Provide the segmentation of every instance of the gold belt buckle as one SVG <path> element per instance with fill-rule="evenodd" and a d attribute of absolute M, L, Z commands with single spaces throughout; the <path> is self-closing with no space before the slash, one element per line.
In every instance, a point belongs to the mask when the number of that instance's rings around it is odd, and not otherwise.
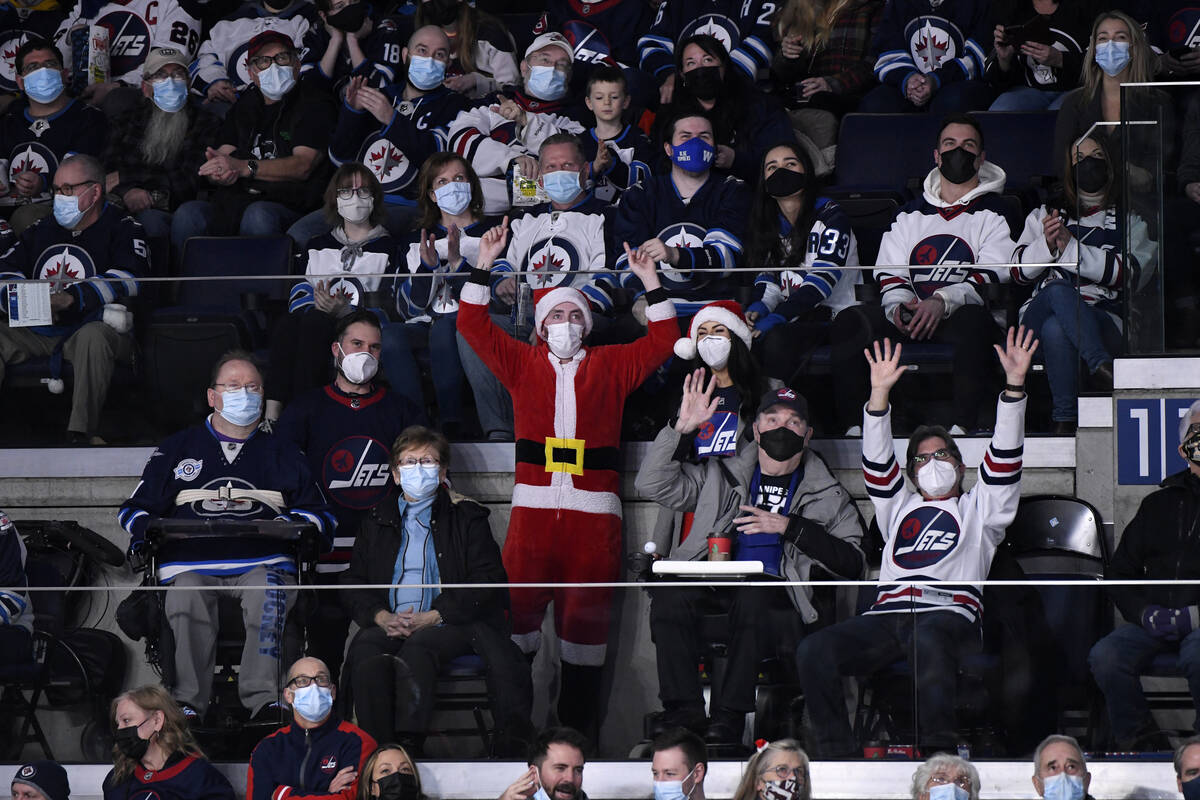
<path fill-rule="evenodd" d="M 550 472 L 566 472 L 573 475 L 583 475 L 584 469 L 583 465 L 585 445 L 585 439 L 568 439 L 548 437 L 545 441 L 545 471 Z M 573 450 L 575 454 L 574 462 L 557 461 L 554 457 L 555 449 L 566 449 Z"/>

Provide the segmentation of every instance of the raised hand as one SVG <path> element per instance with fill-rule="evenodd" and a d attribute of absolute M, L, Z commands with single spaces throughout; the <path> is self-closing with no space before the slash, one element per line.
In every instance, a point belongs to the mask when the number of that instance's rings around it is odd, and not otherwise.
<path fill-rule="evenodd" d="M 460 246 L 461 238 L 461 229 L 456 223 L 451 223 L 447 231 L 447 256 L 448 264 L 452 266 L 457 264 L 461 258 Z"/>
<path fill-rule="evenodd" d="M 625 241 L 624 246 L 628 261 L 630 271 L 641 280 L 643 287 L 647 292 L 660 287 L 661 283 L 657 271 L 657 260 L 651 257 L 640 248 L 636 251 L 630 247 L 629 243 Z"/>
<path fill-rule="evenodd" d="M 441 262 L 436 250 L 436 238 L 434 234 L 430 233 L 425 229 L 420 230 L 419 245 L 419 252 L 421 261 L 423 265 L 432 270 L 437 268 Z"/>
<path fill-rule="evenodd" d="M 354 110 L 359 111 L 363 109 L 358 93 L 366 84 L 366 77 L 359 75 L 351 78 L 346 85 L 345 92 L 345 101 L 350 108 Z"/>
<path fill-rule="evenodd" d="M 390 124 L 395 113 L 394 105 L 383 92 L 371 86 L 361 85 L 357 92 L 357 98 L 362 108 L 373 115 L 381 124 L 386 125 Z"/>
<path fill-rule="evenodd" d="M 689 375 L 684 376 L 682 400 L 674 428 L 677 432 L 685 435 L 693 432 L 713 416 L 719 406 L 719 399 L 715 398 L 716 378 L 715 373 L 710 379 L 706 388 L 704 384 L 704 369 L 698 369 Z"/>
<path fill-rule="evenodd" d="M 1032 330 L 1028 330 L 1023 326 L 1017 329 L 1008 328 L 1006 345 L 1003 350 L 998 344 L 994 346 L 1006 375 L 1007 384 L 1019 386 L 1023 385 L 1034 354 L 1038 346 L 1038 342 Z"/>
<path fill-rule="evenodd" d="M 496 258 L 504 251 L 507 240 L 509 220 L 505 215 L 501 224 L 493 227 L 483 234 L 480 240 L 478 261 L 477 268 L 489 271 Z"/>
<path fill-rule="evenodd" d="M 902 347 L 900 343 L 893 345 L 890 339 L 885 338 L 882 342 L 876 340 L 873 344 L 873 354 L 870 348 L 863 350 L 870 365 L 870 380 L 871 390 L 868 408 L 873 411 L 883 411 L 887 409 L 890 390 L 908 368 L 899 364 Z"/>

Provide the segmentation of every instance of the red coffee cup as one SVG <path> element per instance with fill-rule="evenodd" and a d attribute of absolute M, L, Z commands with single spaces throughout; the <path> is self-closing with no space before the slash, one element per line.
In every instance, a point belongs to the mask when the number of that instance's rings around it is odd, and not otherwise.
<path fill-rule="evenodd" d="M 708 561 L 729 561 L 732 557 L 732 547 L 733 541 L 731 536 L 727 533 L 713 532 L 707 535 L 708 555 Z"/>

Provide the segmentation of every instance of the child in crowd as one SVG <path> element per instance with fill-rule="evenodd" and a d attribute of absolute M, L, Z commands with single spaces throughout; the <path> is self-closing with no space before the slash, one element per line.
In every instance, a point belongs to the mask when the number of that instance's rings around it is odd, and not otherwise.
<path fill-rule="evenodd" d="M 625 74 L 617 67 L 602 65 L 593 70 L 586 86 L 585 104 L 595 117 L 596 123 L 581 139 L 585 157 L 591 161 L 595 195 L 598 199 L 615 204 L 623 190 L 649 175 L 654 152 L 652 143 L 642 130 L 624 120 L 625 113 L 631 105 Z"/>

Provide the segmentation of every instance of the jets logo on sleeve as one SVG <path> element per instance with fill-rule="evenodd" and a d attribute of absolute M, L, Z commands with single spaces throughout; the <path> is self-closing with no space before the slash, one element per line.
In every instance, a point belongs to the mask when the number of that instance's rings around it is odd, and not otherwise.
<path fill-rule="evenodd" d="M 950 512 L 936 506 L 920 506 L 911 512 L 901 521 L 892 552 L 892 560 L 899 567 L 906 570 L 920 570 L 939 562 L 953 551 L 961 540 L 961 530 L 958 522 Z"/>
<path fill-rule="evenodd" d="M 388 492 L 389 472 L 389 449 L 375 438 L 358 435 L 345 438 L 337 442 L 328 450 L 322 469 L 323 483 L 335 503 L 351 509 L 366 509 L 375 505 Z"/>
<path fill-rule="evenodd" d="M 29 32 L 17 29 L 0 32 L 0 90 L 7 92 L 15 92 L 17 88 L 15 80 L 16 76 L 15 59 L 16 53 L 20 46 L 29 39 Z"/>

